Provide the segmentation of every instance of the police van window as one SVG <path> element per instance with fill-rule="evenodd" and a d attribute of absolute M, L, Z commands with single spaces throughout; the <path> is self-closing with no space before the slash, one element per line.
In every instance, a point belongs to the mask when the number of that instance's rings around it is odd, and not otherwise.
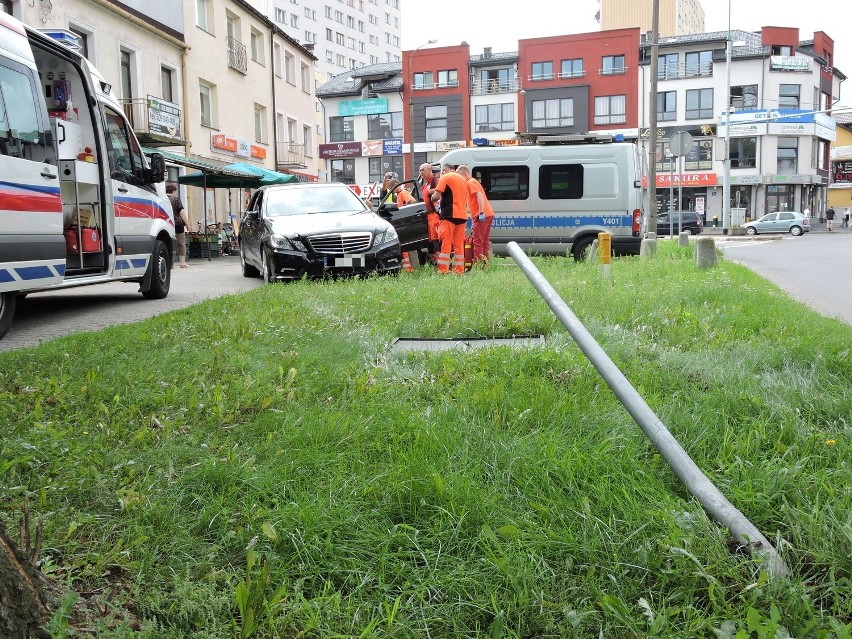
<path fill-rule="evenodd" d="M 497 167 L 492 166 L 481 166 L 473 168 L 472 174 L 482 185 L 489 200 L 526 200 L 529 196 L 529 168 L 525 166 Z"/>
<path fill-rule="evenodd" d="M 582 164 L 572 164 L 570 165 L 550 165 L 541 167 L 539 173 L 539 199 L 579 199 L 583 197 L 583 182 L 584 172 Z"/>
<path fill-rule="evenodd" d="M 140 148 L 134 137 L 129 133 L 126 122 L 118 113 L 106 107 L 107 135 L 110 169 L 114 178 L 134 183 L 140 183 L 139 176 L 144 165 Z"/>
<path fill-rule="evenodd" d="M 0 63 L 0 154 L 40 162 L 47 160 L 54 161 L 52 150 L 52 142 L 40 128 L 38 114 L 41 108 L 37 99 L 31 77 L 22 71 L 25 67 L 20 71 Z"/>

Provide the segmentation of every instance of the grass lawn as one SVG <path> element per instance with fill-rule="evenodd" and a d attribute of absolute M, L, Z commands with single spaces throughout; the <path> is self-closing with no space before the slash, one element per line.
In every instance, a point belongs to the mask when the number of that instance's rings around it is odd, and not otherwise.
<path fill-rule="evenodd" d="M 617 259 L 606 282 L 598 265 L 538 258 L 536 264 L 706 474 L 778 549 L 791 569 L 790 579 L 769 580 L 757 558 L 743 553 L 684 489 L 518 268 L 507 258 L 458 279 L 424 270 L 399 277 L 268 286 L 134 324 L 57 340 L 36 348 L 0 354 L 0 518 L 14 531 L 25 499 L 46 524 L 41 568 L 76 594 L 89 619 L 66 622 L 59 611 L 50 624 L 55 636 L 203 638 L 246 637 L 851 637 L 852 624 L 852 327 L 816 314 L 743 267 L 723 261 L 711 270 L 697 271 L 688 249 L 663 241 L 656 260 Z M 393 338 L 502 336 L 544 334 L 545 347 L 523 350 L 502 348 L 434 354 L 388 352 Z"/>

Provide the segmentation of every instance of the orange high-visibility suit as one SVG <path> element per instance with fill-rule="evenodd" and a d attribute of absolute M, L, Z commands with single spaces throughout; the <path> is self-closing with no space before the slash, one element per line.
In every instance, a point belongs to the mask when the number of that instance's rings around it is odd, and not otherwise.
<path fill-rule="evenodd" d="M 452 271 L 458 274 L 464 274 L 464 249 L 465 225 L 468 217 L 466 208 L 468 195 L 468 188 L 466 180 L 461 175 L 454 171 L 448 171 L 441 176 L 435 189 L 440 195 L 440 209 L 439 216 L 440 220 L 438 229 L 441 247 L 437 263 L 438 272 L 448 273 L 450 269 L 450 260 L 452 254 Z"/>
<path fill-rule="evenodd" d="M 481 184 L 476 178 L 470 177 L 467 181 L 469 193 L 468 204 L 473 222 L 473 262 L 486 261 L 490 258 L 490 234 L 494 216 L 493 210 Z M 479 214 L 484 214 L 484 219 L 479 220 Z"/>

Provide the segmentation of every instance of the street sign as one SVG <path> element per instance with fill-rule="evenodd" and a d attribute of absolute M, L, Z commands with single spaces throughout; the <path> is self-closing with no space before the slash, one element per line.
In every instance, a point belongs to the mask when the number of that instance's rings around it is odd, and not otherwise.
<path fill-rule="evenodd" d="M 680 131 L 673 134 L 672 135 L 669 141 L 669 148 L 674 156 L 682 157 L 688 155 L 694 146 L 694 139 L 688 132 Z"/>

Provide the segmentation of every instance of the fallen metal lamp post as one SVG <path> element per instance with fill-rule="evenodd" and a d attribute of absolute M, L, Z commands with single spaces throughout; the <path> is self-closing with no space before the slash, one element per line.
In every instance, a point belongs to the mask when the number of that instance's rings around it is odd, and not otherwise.
<path fill-rule="evenodd" d="M 676 475 L 714 520 L 728 528 L 735 539 L 762 558 L 766 563 L 768 574 L 772 577 L 786 577 L 788 569 L 780 555 L 763 535 L 715 486 L 700 469 L 576 316 L 516 243 L 511 241 L 507 246 L 510 254 L 569 333 Z"/>

